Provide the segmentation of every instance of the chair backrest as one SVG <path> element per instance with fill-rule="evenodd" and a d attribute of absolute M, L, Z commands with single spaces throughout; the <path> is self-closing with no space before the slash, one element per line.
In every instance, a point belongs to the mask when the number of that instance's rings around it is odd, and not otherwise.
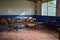
<path fill-rule="evenodd" d="M 7 21 L 8 20 L 4 17 L 0 20 L 1 22 L 0 21 L 1 25 L 5 26 Z"/>
<path fill-rule="evenodd" d="M 4 16 L 1 20 L 1 23 L 6 23 L 7 21 L 7 20 Z"/>
<path fill-rule="evenodd" d="M 14 19 L 12 18 L 7 18 L 7 20 L 9 23 L 13 23 L 14 21 Z"/>

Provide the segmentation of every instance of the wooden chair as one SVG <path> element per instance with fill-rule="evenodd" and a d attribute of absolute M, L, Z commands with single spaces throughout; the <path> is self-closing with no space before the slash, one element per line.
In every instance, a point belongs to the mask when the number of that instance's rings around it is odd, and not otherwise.
<path fill-rule="evenodd" d="M 1 28 L 4 30 L 6 30 L 7 26 L 6 24 L 7 20 L 4 16 L 1 20 Z"/>
<path fill-rule="evenodd" d="M 36 23 L 33 21 L 37 19 L 30 17 L 27 21 L 26 28 L 35 28 L 36 27 Z"/>
<path fill-rule="evenodd" d="M 7 18 L 8 24 L 8 30 L 11 30 L 9 31 L 13 30 L 14 25 L 14 21 L 13 18 Z"/>
<path fill-rule="evenodd" d="M 17 17 L 15 22 L 17 23 L 15 23 L 17 30 L 18 31 L 22 29 L 25 29 L 26 21 L 26 19 L 22 18 L 18 18 L 17 20 Z"/>

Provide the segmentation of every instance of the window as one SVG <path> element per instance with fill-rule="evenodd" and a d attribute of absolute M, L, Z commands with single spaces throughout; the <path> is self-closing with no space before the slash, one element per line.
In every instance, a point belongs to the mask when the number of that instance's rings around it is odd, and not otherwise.
<path fill-rule="evenodd" d="M 51 1 L 47 2 L 46 2 L 42 4 L 42 14 L 40 15 L 49 16 L 56 16 L 56 0 Z"/>

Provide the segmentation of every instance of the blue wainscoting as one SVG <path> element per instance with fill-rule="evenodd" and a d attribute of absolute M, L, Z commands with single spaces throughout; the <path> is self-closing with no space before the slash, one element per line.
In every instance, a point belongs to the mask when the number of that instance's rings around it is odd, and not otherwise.
<path fill-rule="evenodd" d="M 8 17 L 12 18 L 21 17 L 34 17 L 34 15 L 0 15 L 0 18 L 4 17 L 8 18 Z"/>
<path fill-rule="evenodd" d="M 6 18 L 10 17 L 11 18 L 22 17 L 22 18 L 25 17 L 32 17 L 38 19 L 35 21 L 40 22 L 46 22 L 46 21 L 49 17 L 52 21 L 55 17 L 58 21 L 59 24 L 60 22 L 60 17 L 49 16 L 45 16 L 37 15 L 0 15 L 0 19 L 4 17 Z"/>
<path fill-rule="evenodd" d="M 44 16 L 36 15 L 36 17 L 34 17 L 38 20 L 35 21 L 40 22 L 44 22 L 44 25 L 50 27 L 57 29 L 60 28 L 59 24 L 60 26 L 60 17 L 54 16 Z M 55 18 L 57 22 L 53 22 L 54 19 L 55 21 Z M 49 20 L 51 21 L 48 21 Z M 47 22 L 48 22 L 48 23 L 47 24 Z"/>
<path fill-rule="evenodd" d="M 41 16 L 41 15 L 0 15 L 0 19 L 4 17 L 7 18 L 10 17 L 10 18 L 22 17 L 23 18 L 23 17 L 28 17 L 29 18 L 29 17 L 32 17 L 37 19 L 36 22 L 49 22 L 46 20 L 51 19 L 51 21 L 52 21 L 53 19 L 56 19 L 57 20 L 57 23 L 56 23 L 58 25 L 58 24 L 60 25 L 60 17 L 57 17 L 57 16 Z M 59 28 L 60 26 L 55 26 L 55 28 Z M 52 23 L 52 22 L 51 22 Z M 50 24 L 50 23 L 49 24 Z"/>

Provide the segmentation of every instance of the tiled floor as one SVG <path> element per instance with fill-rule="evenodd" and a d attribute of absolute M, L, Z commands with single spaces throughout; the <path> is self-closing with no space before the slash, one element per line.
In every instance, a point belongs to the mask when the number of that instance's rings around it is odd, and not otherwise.
<path fill-rule="evenodd" d="M 10 31 L 12 32 L 5 32 L 1 33 L 0 31 L 0 40 L 59 40 L 52 35 L 56 33 L 54 32 L 46 29 L 40 28 L 42 29 L 28 29 L 24 31 L 20 32 L 16 32 L 18 31 L 14 32 Z"/>

